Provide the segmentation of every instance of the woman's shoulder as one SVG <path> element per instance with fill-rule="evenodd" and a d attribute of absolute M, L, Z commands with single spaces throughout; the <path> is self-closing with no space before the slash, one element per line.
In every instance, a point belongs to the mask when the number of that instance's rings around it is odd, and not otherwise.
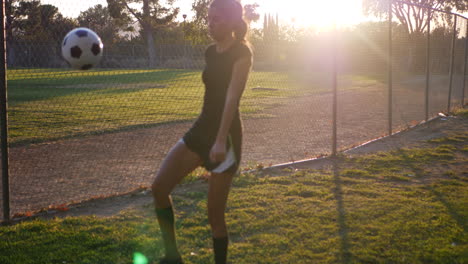
<path fill-rule="evenodd" d="M 234 56 L 235 58 L 246 57 L 252 57 L 253 53 L 252 49 L 250 45 L 250 44 L 242 42 L 237 42 L 231 46 L 228 51 L 221 53 L 222 54 L 230 56 Z M 205 52 L 205 56 L 208 57 L 214 56 L 218 54 L 216 50 L 217 48 L 216 42 L 212 44 L 208 45 Z"/>
<path fill-rule="evenodd" d="M 234 52 L 235 53 L 237 57 L 251 57 L 253 56 L 253 52 L 251 47 L 249 43 L 243 42 L 238 42 L 235 47 Z"/>
<path fill-rule="evenodd" d="M 205 56 L 209 56 L 208 55 L 213 53 L 216 49 L 216 43 L 212 43 L 210 44 L 209 44 L 205 51 Z"/>

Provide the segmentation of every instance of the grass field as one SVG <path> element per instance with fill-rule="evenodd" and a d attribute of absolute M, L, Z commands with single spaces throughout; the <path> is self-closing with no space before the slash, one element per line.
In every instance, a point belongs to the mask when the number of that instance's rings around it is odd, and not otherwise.
<path fill-rule="evenodd" d="M 465 263 L 468 258 L 468 236 L 467 232 L 468 206 L 468 183 L 467 178 L 468 134 L 465 130 L 444 137 L 432 140 L 418 147 L 355 157 L 340 156 L 336 161 L 336 165 L 318 170 L 305 170 L 286 169 L 242 174 L 235 181 L 228 205 L 227 216 L 231 239 L 229 258 L 232 263 L 246 264 L 261 263 Z M 146 256 L 150 264 L 162 255 L 161 237 L 151 203 L 143 208 L 138 208 L 110 218 L 99 218 L 91 216 L 49 220 L 34 220 L 0 228 L 0 263 L 132 263 L 133 256 Z M 212 263 L 211 236 L 206 216 L 206 202 L 205 184 L 201 183 L 189 191 L 174 197 L 177 214 L 177 225 L 180 248 L 187 263 Z"/>
<path fill-rule="evenodd" d="M 8 72 L 10 133 L 11 143 L 38 142 L 60 138 L 113 131 L 142 126 L 151 126 L 163 123 L 193 120 L 199 114 L 203 97 L 203 85 L 201 81 L 201 73 L 197 71 L 169 70 L 109 70 L 84 72 L 45 69 L 43 70 L 12 70 Z M 241 111 L 246 115 L 253 114 L 272 105 L 280 103 L 282 99 L 300 94 L 298 86 L 291 81 L 286 73 L 253 72 L 248 87 L 251 88 L 261 87 L 270 89 L 246 89 Z"/>
<path fill-rule="evenodd" d="M 166 123 L 192 120 L 198 116 L 202 104 L 204 88 L 201 79 L 201 72 L 197 71 L 166 69 L 144 70 L 100 70 L 84 72 L 55 69 L 16 69 L 8 72 L 10 142 L 14 145 L 35 142 L 41 142 L 71 137 L 151 126 Z M 294 74 L 285 72 L 252 72 L 241 105 L 241 111 L 244 117 L 265 117 L 263 110 L 282 104 L 293 97 L 330 90 L 330 80 L 317 72 L 317 76 L 309 76 L 307 80 L 302 80 Z M 366 82 L 368 87 L 380 82 L 377 78 L 365 76 L 347 76 L 343 78 L 361 83 Z M 347 85 L 346 89 L 363 88 L 358 85 Z"/>

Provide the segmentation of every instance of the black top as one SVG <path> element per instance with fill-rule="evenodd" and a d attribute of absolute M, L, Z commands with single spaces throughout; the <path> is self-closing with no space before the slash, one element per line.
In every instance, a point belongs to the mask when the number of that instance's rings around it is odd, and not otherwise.
<path fill-rule="evenodd" d="M 192 129 L 203 129 L 204 134 L 211 137 L 216 137 L 217 132 L 218 132 L 224 109 L 227 93 L 232 77 L 234 64 L 240 59 L 245 57 L 250 58 L 252 57 L 252 53 L 249 47 L 245 44 L 240 42 L 236 42 L 227 50 L 221 53 L 217 52 L 215 43 L 208 47 L 205 53 L 206 66 L 203 72 L 202 78 L 205 85 L 205 89 L 204 102 L 201 114 L 195 123 Z M 233 122 L 240 122 L 239 109 L 237 109 Z"/>

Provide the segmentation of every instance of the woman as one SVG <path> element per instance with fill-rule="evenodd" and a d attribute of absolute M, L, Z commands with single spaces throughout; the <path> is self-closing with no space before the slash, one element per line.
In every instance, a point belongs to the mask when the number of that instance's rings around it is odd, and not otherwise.
<path fill-rule="evenodd" d="M 199 166 L 203 166 L 210 172 L 208 198 L 208 218 L 212 231 L 215 261 L 218 264 L 227 262 L 228 234 L 225 221 L 225 208 L 233 176 L 237 173 L 241 157 L 242 127 L 239 112 L 239 103 L 245 87 L 252 64 L 252 53 L 245 38 L 247 33 L 247 24 L 243 19 L 243 9 L 241 4 L 235 0 L 214 0 L 210 5 L 208 17 L 209 32 L 215 43 L 207 48 L 205 54 L 206 66 L 202 76 L 205 87 L 204 103 L 201 114 L 190 130 L 183 137 L 170 151 L 160 167 L 152 187 L 157 216 L 163 238 L 166 254 L 160 263 L 183 263 L 181 256 L 177 248 L 175 237 L 173 208 L 170 194 L 176 185 L 187 175 Z"/>

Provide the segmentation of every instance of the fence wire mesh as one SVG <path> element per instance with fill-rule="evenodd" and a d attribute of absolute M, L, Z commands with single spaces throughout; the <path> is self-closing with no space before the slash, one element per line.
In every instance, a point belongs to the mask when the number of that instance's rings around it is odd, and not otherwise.
<path fill-rule="evenodd" d="M 395 121 L 400 129 L 419 123 L 421 119 L 421 109 L 428 108 L 428 118 L 435 117 L 440 111 L 447 112 L 462 106 L 464 76 L 463 71 L 465 63 L 464 55 L 465 51 L 467 18 L 435 10 L 427 9 L 398 2 L 403 10 L 412 7 L 413 12 L 423 12 L 420 24 L 420 29 L 406 25 L 407 44 L 403 45 L 403 60 L 395 61 L 395 106 L 394 113 Z M 428 95 L 428 105 L 425 107 L 425 99 L 426 88 Z M 398 45 L 397 39 L 392 42 Z"/>
<path fill-rule="evenodd" d="M 465 56 L 468 30 L 467 32 L 468 20 L 461 17 L 457 17 L 457 22 L 455 34 L 454 60 L 452 86 L 451 106 L 455 108 L 456 107 L 460 107 L 462 104 L 462 98 L 464 97 L 463 90 L 465 76 L 464 69 L 466 62 Z"/>
<path fill-rule="evenodd" d="M 338 91 L 337 138 L 339 150 L 344 150 L 385 135 L 387 124 L 387 90 L 388 26 L 385 18 L 360 24 L 354 28 L 348 29 L 343 32 L 338 31 L 338 38 L 339 47 L 337 64 L 338 70 Z"/>
<path fill-rule="evenodd" d="M 204 66 L 204 53 L 209 41 L 191 19 L 156 27 L 150 33 L 154 42 L 137 23 L 122 25 L 124 19 L 116 20 L 105 1 L 83 0 L 58 9 L 55 1 L 7 1 L 7 43 L 9 120 L 10 181 L 12 216 L 47 208 L 60 208 L 70 203 L 101 197 L 126 193 L 149 186 L 162 160 L 170 148 L 189 128 L 201 110 L 204 88 L 200 77 Z M 250 39 L 254 52 L 254 66 L 241 103 L 241 112 L 244 122 L 243 169 L 302 160 L 331 154 L 333 123 L 333 70 L 337 71 L 338 94 L 337 147 L 342 150 L 388 134 L 388 48 L 393 45 L 393 132 L 425 120 L 426 62 L 429 43 L 429 113 L 431 117 L 447 109 L 450 82 L 451 50 L 454 20 L 443 12 L 430 18 L 431 25 L 413 33 L 398 17 L 392 21 L 392 42 L 388 42 L 389 26 L 387 18 L 377 19 L 335 31 L 298 29 L 279 23 L 278 15 L 265 15 L 251 30 Z M 76 27 L 88 27 L 97 32 L 104 42 L 103 58 L 97 68 L 89 71 L 75 71 L 70 69 L 61 56 L 61 42 L 67 32 Z M 467 23 L 466 18 L 458 17 L 455 34 L 451 102 L 452 108 L 461 106 L 463 88 Z M 405 8 L 404 4 L 395 4 L 393 8 Z M 199 169 L 195 174 L 205 173 Z"/>

